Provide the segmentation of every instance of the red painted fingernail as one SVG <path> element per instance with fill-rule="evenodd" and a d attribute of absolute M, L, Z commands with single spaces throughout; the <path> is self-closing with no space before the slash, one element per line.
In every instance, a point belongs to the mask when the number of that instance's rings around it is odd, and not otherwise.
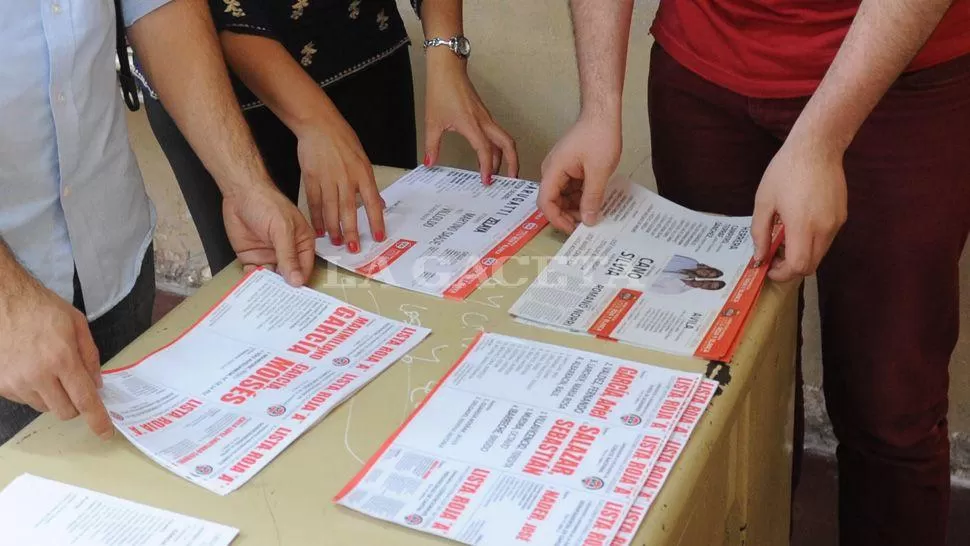
<path fill-rule="evenodd" d="M 385 235 L 383 231 L 376 231 L 374 234 L 374 240 L 377 242 L 383 242 L 385 239 Z"/>
<path fill-rule="evenodd" d="M 348 244 L 348 248 L 351 253 L 355 253 L 359 252 L 359 247 L 358 243 L 354 241 L 350 241 Z"/>
<path fill-rule="evenodd" d="M 324 230 L 320 229 L 317 229 L 316 232 L 317 237 L 323 237 L 324 235 Z"/>
<path fill-rule="evenodd" d="M 331 238 L 331 241 L 332 245 L 337 246 L 341 246 L 343 243 L 342 237 L 336 236 Z"/>
<path fill-rule="evenodd" d="M 424 157 L 424 163 L 423 161 L 424 166 L 429 167 L 431 167 L 431 161 L 430 156 L 427 152 Z"/>
<path fill-rule="evenodd" d="M 485 185 L 488 186 L 492 185 L 493 181 L 492 176 L 490 173 L 488 176 L 487 174 L 485 181 Z"/>

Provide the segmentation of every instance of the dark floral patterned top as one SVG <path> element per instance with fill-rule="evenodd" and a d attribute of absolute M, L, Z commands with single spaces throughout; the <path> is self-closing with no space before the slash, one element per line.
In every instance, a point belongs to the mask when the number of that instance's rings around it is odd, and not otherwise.
<path fill-rule="evenodd" d="M 302 65 L 309 75 L 323 87 L 344 78 L 377 62 L 410 43 L 395 0 L 208 0 L 217 30 L 262 36 L 280 42 L 293 57 Z M 234 88 L 243 109 L 251 109 L 263 105 L 237 78 L 233 77 Z M 135 71 L 146 92 L 157 98 L 137 66 Z M 421 0 L 411 0 L 412 5 L 419 14 Z"/>

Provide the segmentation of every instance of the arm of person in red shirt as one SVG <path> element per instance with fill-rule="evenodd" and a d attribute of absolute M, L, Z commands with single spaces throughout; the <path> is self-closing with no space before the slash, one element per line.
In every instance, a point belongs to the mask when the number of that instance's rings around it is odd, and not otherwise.
<path fill-rule="evenodd" d="M 770 242 L 770 231 L 776 215 L 785 226 L 785 247 L 783 255 L 776 258 L 769 273 L 771 278 L 782 281 L 813 274 L 847 216 L 847 196 L 843 159 L 846 149 L 863 123 L 892 84 L 912 61 L 951 5 L 953 0 L 863 0 L 844 42 L 823 80 L 794 125 L 785 143 L 765 171 L 756 198 L 752 234 L 756 247 L 755 260 L 767 259 Z"/>
<path fill-rule="evenodd" d="M 606 186 L 618 164 L 622 148 L 622 95 L 633 6 L 633 0 L 570 0 L 578 63 L 582 102 L 579 118 L 548 154 L 542 165 L 542 180 L 538 200 L 539 208 L 557 229 L 572 233 L 580 219 L 585 225 L 593 225 L 598 221 Z"/>
<path fill-rule="evenodd" d="M 442 135 L 446 131 L 454 131 L 465 137 L 477 154 L 483 184 L 490 184 L 492 174 L 497 173 L 504 158 L 508 165 L 507 174 L 514 177 L 518 175 L 518 158 L 514 140 L 491 116 L 467 75 L 467 60 L 459 57 L 445 47 L 433 47 L 426 51 L 427 67 L 425 107 L 425 164 L 429 166 L 437 162 Z M 448 38 L 463 34 L 462 0 L 423 0 L 420 6 L 423 28 L 426 38 Z"/>
<path fill-rule="evenodd" d="M 268 266 L 277 269 L 291 285 L 301 285 L 308 280 L 314 264 L 314 237 L 309 225 L 301 213 L 275 186 L 266 170 L 235 98 L 207 4 L 204 0 L 175 0 L 140 18 L 128 30 L 128 36 L 163 104 L 218 185 L 224 197 L 223 209 L 228 237 L 244 267 Z"/>

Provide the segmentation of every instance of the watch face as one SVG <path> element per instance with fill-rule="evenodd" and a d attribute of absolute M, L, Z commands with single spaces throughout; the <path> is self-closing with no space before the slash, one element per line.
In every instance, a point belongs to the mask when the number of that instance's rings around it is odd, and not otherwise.
<path fill-rule="evenodd" d="M 466 57 L 470 55 L 470 50 L 471 48 L 469 40 L 463 36 L 459 36 L 457 39 L 457 52 L 461 55 Z"/>

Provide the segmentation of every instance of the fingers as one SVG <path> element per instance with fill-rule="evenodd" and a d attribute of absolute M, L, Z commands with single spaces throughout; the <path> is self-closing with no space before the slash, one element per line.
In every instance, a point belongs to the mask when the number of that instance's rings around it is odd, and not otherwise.
<path fill-rule="evenodd" d="M 60 382 L 63 387 L 73 406 L 84 418 L 90 429 L 102 439 L 109 439 L 113 434 L 113 426 L 109 416 L 101 400 L 98 396 L 94 384 L 88 375 L 75 369 L 60 376 Z"/>
<path fill-rule="evenodd" d="M 768 258 L 768 254 L 771 246 L 771 235 L 775 213 L 774 207 L 767 202 L 756 199 L 752 221 L 751 232 L 752 240 L 755 248 L 754 253 L 754 260 L 759 264 Z"/>
<path fill-rule="evenodd" d="M 302 267 L 296 250 L 295 231 L 293 224 L 293 218 L 289 217 L 283 209 L 277 213 L 283 215 L 282 221 L 271 224 L 270 236 L 276 255 L 276 262 L 279 274 L 292 286 L 296 287 L 302 285 L 306 279 L 302 271 Z"/>
<path fill-rule="evenodd" d="M 79 312 L 72 312 L 72 318 L 74 327 L 78 353 L 82 363 L 92 379 L 96 387 L 100 389 L 103 385 L 101 374 L 101 364 L 99 351 L 93 339 L 85 316 Z"/>
<path fill-rule="evenodd" d="M 463 125 L 458 130 L 468 141 L 474 150 L 478 157 L 479 167 L 482 183 L 487 186 L 492 184 L 493 162 L 493 147 L 483 131 L 477 126 Z"/>
<path fill-rule="evenodd" d="M 47 384 L 43 387 L 39 394 L 47 408 L 61 420 L 69 420 L 77 417 L 79 413 L 71 399 L 65 391 L 57 377 L 51 377 Z"/>
<path fill-rule="evenodd" d="M 811 230 L 797 224 L 793 226 L 786 224 L 784 253 L 773 264 L 768 274 L 771 279 L 778 282 L 786 282 L 796 278 L 808 276 L 814 273 L 816 261 L 813 256 L 814 238 Z"/>
<path fill-rule="evenodd" d="M 386 231 L 383 213 L 384 207 L 384 202 L 378 190 L 372 167 L 368 163 L 365 167 L 366 171 L 366 179 L 362 181 L 359 190 L 368 221 L 373 240 L 377 242 L 383 242 L 386 237 Z"/>
<path fill-rule="evenodd" d="M 308 207 L 311 218 L 311 225 L 317 238 L 325 236 L 326 226 L 324 220 L 323 192 L 314 177 L 303 175 L 301 182 L 305 189 Z"/>
<path fill-rule="evenodd" d="M 435 124 L 430 123 L 426 123 L 425 148 L 424 166 L 429 167 L 437 164 L 438 157 L 443 130 Z"/>
<path fill-rule="evenodd" d="M 346 240 L 348 249 L 351 253 L 355 253 L 359 252 L 359 236 L 357 220 L 356 187 L 348 181 L 339 184 L 340 188 L 339 197 L 339 218 L 343 235 Z"/>
<path fill-rule="evenodd" d="M 344 236 L 341 229 L 340 218 L 339 190 L 336 184 L 328 184 L 322 187 L 323 208 L 324 214 L 325 229 L 330 238 L 331 242 L 334 246 L 340 246 L 344 244 Z"/>
<path fill-rule="evenodd" d="M 6 398 L 16 403 L 28 405 L 36 411 L 43 413 L 49 412 L 51 410 L 44 401 L 43 397 L 36 390 L 28 390 L 20 393 L 20 396 L 6 396 Z"/>
<path fill-rule="evenodd" d="M 580 213 L 583 223 L 588 226 L 593 226 L 599 221 L 600 213 L 602 206 L 609 175 L 601 172 L 588 172 L 584 184 L 580 205 Z"/>
<path fill-rule="evenodd" d="M 501 150 L 500 159 L 503 155 L 508 164 L 507 174 L 511 177 L 518 177 L 519 167 L 519 161 L 517 153 L 516 144 L 513 138 L 495 123 L 485 126 L 485 133 L 494 145 Z M 500 161 L 494 165 L 496 172 L 500 165 Z"/>
<path fill-rule="evenodd" d="M 551 164 L 549 169 L 543 168 L 543 175 L 540 185 L 537 203 L 540 210 L 554 227 L 567 233 L 571 233 L 575 229 L 576 221 L 562 206 L 562 193 L 570 181 L 570 177 L 565 171 Z"/>

